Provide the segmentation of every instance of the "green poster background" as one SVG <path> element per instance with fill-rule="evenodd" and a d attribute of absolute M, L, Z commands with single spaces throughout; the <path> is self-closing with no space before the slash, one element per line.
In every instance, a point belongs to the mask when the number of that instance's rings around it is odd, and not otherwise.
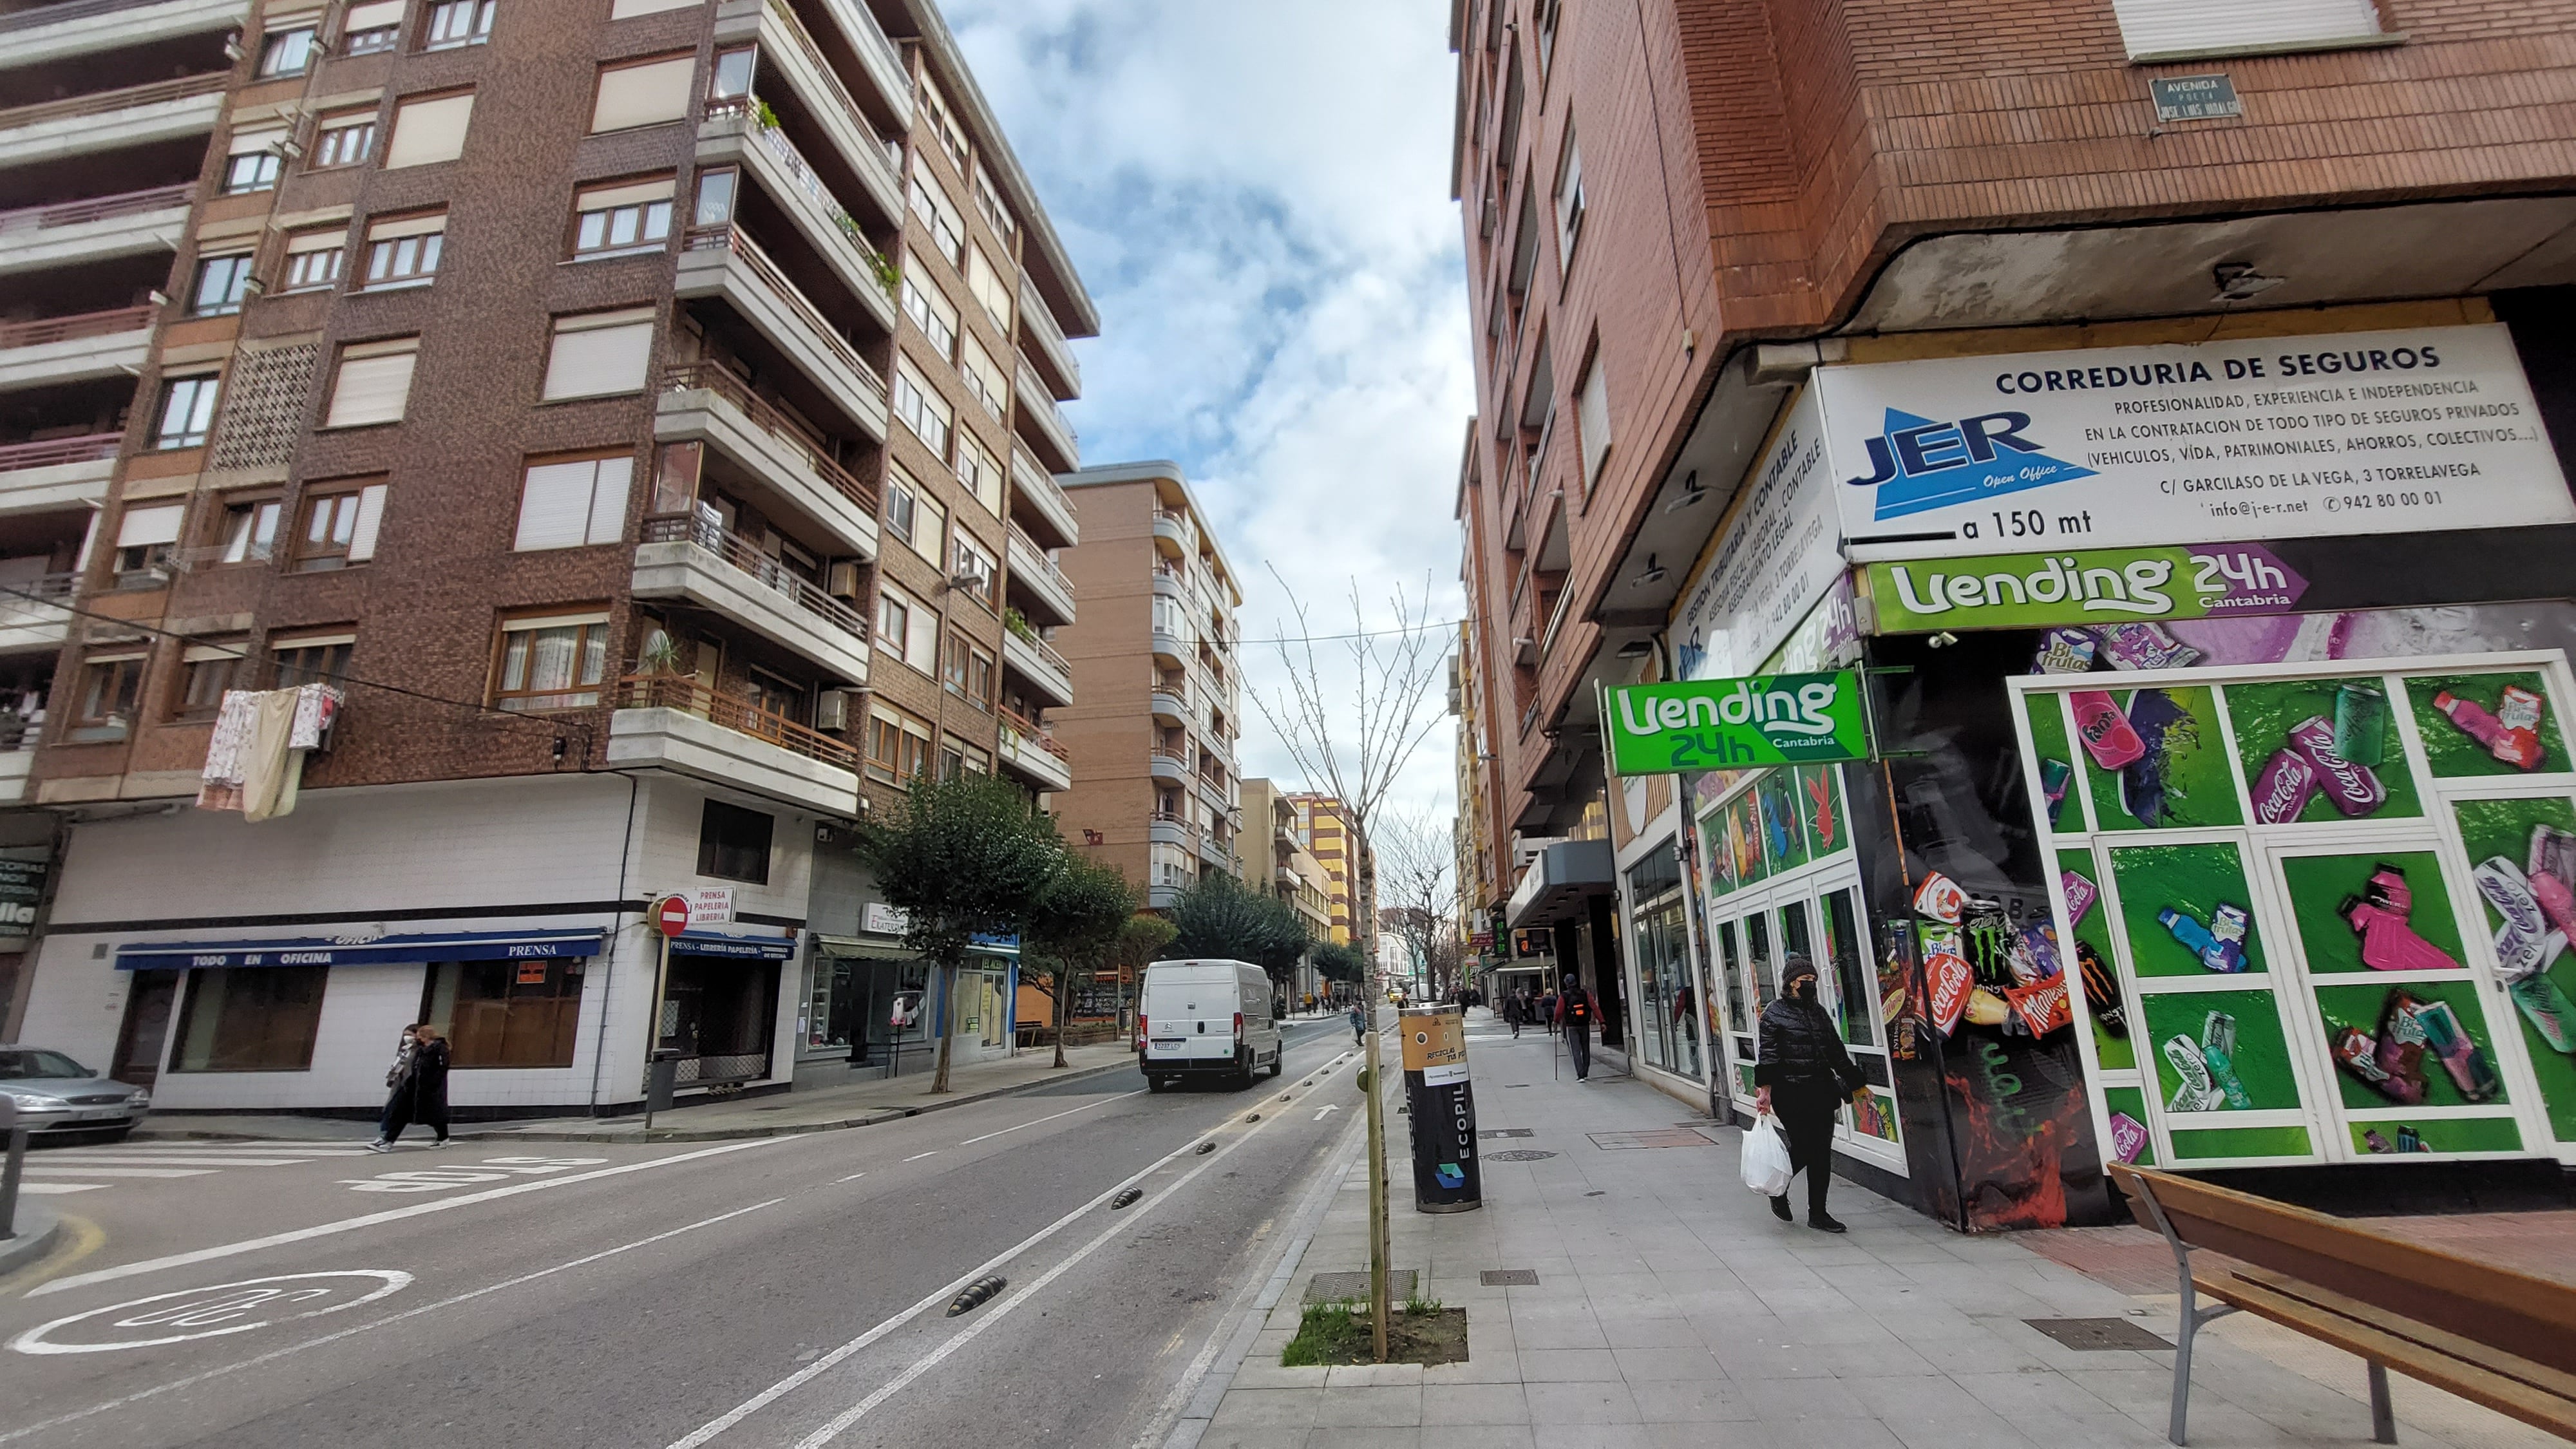
<path fill-rule="evenodd" d="M 2233 1110 L 2295 1110 L 2303 1104 L 2272 991 L 2172 992 L 2147 996 L 2143 1003 L 2148 1019 L 2148 1041 L 2142 1045 L 2152 1052 L 2159 1086 L 2158 1109 L 2171 1099 L 2181 1080 L 2164 1054 L 2164 1043 L 2180 1035 L 2200 1042 L 2208 1013 L 2224 1012 L 2236 1018 L 2237 1045 L 2230 1061 L 2250 1100 L 2250 1107 L 2195 1114 L 2166 1114 L 2169 1122 L 2207 1123 Z"/>
<path fill-rule="evenodd" d="M 2170 1128 L 2177 1159 L 2306 1158 L 2314 1154 L 2308 1129 L 2299 1126 L 2192 1129 Z"/>
<path fill-rule="evenodd" d="M 2188 716 L 2168 726 L 2164 734 L 2161 767 L 2163 814 L 2151 825 L 2134 817 L 2123 802 L 2122 773 L 2088 768 L 2086 777 L 2093 794 L 2095 818 L 2104 831 L 2235 826 L 2245 821 L 2210 687 L 2181 687 L 2160 691 Z M 2114 701 L 2135 719 L 2139 690 L 2113 692 Z"/>
<path fill-rule="evenodd" d="M 2116 979 L 2119 973 L 2118 958 L 2107 930 L 2107 909 L 2095 878 L 2096 896 L 2084 915 L 2074 922 L 2075 941 L 2090 945 Z M 2096 1018 L 2087 1022 L 2093 1034 L 2098 1060 L 2104 1071 L 2133 1069 L 2137 1063 L 2130 1038 L 2111 1035 Z M 2088 851 L 2068 850 L 2058 852 L 2060 871 L 2073 871 L 2092 880 L 2100 873 Z M 2071 969 L 2080 969 L 2070 948 L 2066 964 Z M 2097 1008 L 2088 1001 L 2088 1014 L 2097 1013 Z"/>
<path fill-rule="evenodd" d="M 2385 1004 L 2391 992 L 2401 990 L 2420 1000 L 2447 1002 L 2471 1038 L 2484 1050 L 2490 1064 L 2501 1070 L 2476 982 L 2465 978 L 2454 981 L 2418 981 L 2327 986 L 2316 989 L 2316 997 L 2330 1035 L 2340 1025 L 2356 1026 L 2376 1036 Z M 2510 1093 L 2502 1089 L 2485 1102 L 2471 1103 L 2461 1095 L 2448 1072 L 2429 1053 L 2425 1061 L 2426 1097 L 2422 1105 L 2440 1107 L 2506 1105 Z M 2349 1108 L 2399 1108 L 2405 1106 L 2376 1092 L 2339 1067 L 2336 1072 L 2344 1105 Z"/>
<path fill-rule="evenodd" d="M 2552 696 L 2541 672 L 2523 671 L 2419 677 L 2407 679 L 2408 696 L 2433 774 L 2440 777 L 2517 776 L 2568 771 L 2571 765 L 2560 718 L 2563 701 Z M 2494 757 L 2487 746 L 2474 739 L 2433 704 L 2436 695 L 2446 690 L 2494 714 L 2506 685 L 2518 685 L 2542 695 L 2549 702 L 2539 729 L 2545 756 L 2535 770 L 2527 772 Z"/>
<path fill-rule="evenodd" d="M 2319 715 L 2332 725 L 2336 696 L 2343 679 L 2235 685 L 2226 688 L 2226 700 L 2235 733 L 2238 754 L 2249 789 L 2261 779 L 2265 765 L 2275 752 L 2285 747 L 2290 728 Z M 2388 793 L 2385 802 L 2363 819 L 2387 819 L 2422 815 L 2422 806 L 2393 720 L 2384 731 L 2384 759 L 2372 769 Z M 2323 822 L 2347 819 L 2321 789 L 2297 817 L 2298 822 Z"/>
<path fill-rule="evenodd" d="M 2157 919 L 2160 907 L 2183 909 L 2207 926 L 2221 901 L 2254 911 L 2238 848 L 2229 842 L 2207 844 L 2115 847 L 2110 853 L 2121 900 L 2122 924 L 2140 977 L 2207 977 L 2215 975 Z M 2262 920 L 2253 914 L 2245 942 L 2248 974 L 2268 971 Z"/>
<path fill-rule="evenodd" d="M 2309 971 L 2315 974 L 2374 971 L 2361 959 L 2362 940 L 2341 912 L 2345 902 L 2361 896 L 2370 878 L 2382 864 L 2399 868 L 2414 899 L 2408 923 L 2416 933 L 2449 954 L 2459 969 L 2465 970 L 2468 958 L 2458 932 L 2451 897 L 2437 858 L 2431 851 L 2400 851 L 2340 856 L 2286 857 L 2281 865 Z"/>
<path fill-rule="evenodd" d="M 2108 1113 L 2123 1113 L 2143 1126 L 2150 1126 L 2155 1119 L 2145 1105 L 2144 1093 L 2139 1087 L 2109 1086 L 2101 1089 Z M 2134 1161 L 2136 1166 L 2154 1166 L 2157 1155 L 2151 1130 L 2148 1140 Z M 2110 1154 L 2107 1141 L 2104 1146 L 2105 1157 Z"/>
<path fill-rule="evenodd" d="M 1738 888 L 1733 852 L 1728 843 L 1726 820 L 1723 812 L 1712 812 L 1700 820 L 1703 849 L 1702 859 L 1708 864 L 1711 898 L 1723 897 Z"/>
<path fill-rule="evenodd" d="M 2519 1124 L 2511 1117 L 2480 1117 L 2411 1123 L 2431 1151 L 2448 1153 L 2521 1152 L 2525 1149 Z M 2350 1132 L 2355 1152 L 2374 1157 L 2365 1135 L 2374 1130 L 2393 1144 L 2401 1120 L 2350 1123 Z"/>
<path fill-rule="evenodd" d="M 1840 782 L 1840 766 L 1801 765 L 1795 768 L 1792 792 L 1811 857 L 1820 858 L 1851 846 L 1851 828 Z"/>
<path fill-rule="evenodd" d="M 2520 866 L 2526 863 L 2532 826 L 2545 823 L 2563 830 L 2576 831 L 2576 807 L 2563 797 L 2454 801 L 2453 810 L 2468 858 L 2473 864 L 2501 854 Z M 2576 1057 L 2555 1051 L 2516 1009 L 2515 1018 L 2530 1059 L 2554 1138 L 2562 1142 L 2576 1141 Z M 2563 993 L 2576 1001 L 2576 950 L 2559 957 L 2547 974 Z M 2491 932 L 2501 921 L 2493 906 L 2480 897 L 2480 918 Z"/>
<path fill-rule="evenodd" d="M 2060 696 L 2046 693 L 2032 693 L 2023 698 L 2035 754 L 2041 762 L 2054 761 L 2067 764 L 2081 774 L 2085 763 L 2069 745 Z M 2051 829 L 2063 833 L 2081 833 L 2086 828 L 2077 794 L 2083 787 L 2080 778 L 2069 778 Z M 2034 802 L 2034 814 L 2044 802 L 2044 797 Z"/>
<path fill-rule="evenodd" d="M 1748 791 L 1731 802 L 1726 809 L 1726 821 L 1730 847 L 1737 865 L 1736 877 L 1739 888 L 1755 884 L 1766 878 L 1769 872 L 1764 863 L 1767 853 L 1759 816 L 1759 803 L 1755 793 Z"/>

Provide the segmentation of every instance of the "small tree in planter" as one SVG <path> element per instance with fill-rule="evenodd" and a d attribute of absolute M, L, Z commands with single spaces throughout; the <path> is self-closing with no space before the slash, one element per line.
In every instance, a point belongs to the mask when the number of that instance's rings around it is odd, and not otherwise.
<path fill-rule="evenodd" d="M 1138 905 L 1138 891 L 1117 868 L 1078 857 L 1069 857 L 1039 899 L 1022 942 L 1022 966 L 1046 971 L 1054 1010 L 1055 1067 L 1066 1067 L 1065 1034 L 1073 992 L 1109 962 Z"/>

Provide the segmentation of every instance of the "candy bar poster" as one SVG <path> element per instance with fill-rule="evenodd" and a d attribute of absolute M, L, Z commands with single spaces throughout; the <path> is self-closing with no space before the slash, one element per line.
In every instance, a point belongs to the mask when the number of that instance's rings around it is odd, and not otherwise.
<path fill-rule="evenodd" d="M 2481 528 L 2576 521 L 2576 510 L 2506 328 L 2484 325 L 1940 359 L 1821 368 L 1816 375 L 1837 509 L 1847 543 L 1889 539 L 1889 556 L 1924 558 L 2058 548 L 2175 545 L 2243 539 Z"/>

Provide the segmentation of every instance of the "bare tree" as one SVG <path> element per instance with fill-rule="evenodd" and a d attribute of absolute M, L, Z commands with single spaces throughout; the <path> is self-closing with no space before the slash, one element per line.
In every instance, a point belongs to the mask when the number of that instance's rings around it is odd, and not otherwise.
<path fill-rule="evenodd" d="M 1458 986 L 1457 971 L 1462 955 L 1456 938 L 1459 900 L 1450 832 L 1419 812 L 1390 812 L 1374 833 L 1384 916 L 1429 978 L 1435 996 Z"/>
<path fill-rule="evenodd" d="M 1400 584 L 1392 592 L 1394 627 L 1372 629 L 1355 577 L 1350 588 L 1351 633 L 1318 637 L 1307 605 L 1273 566 L 1271 570 L 1295 617 L 1295 628 L 1279 627 L 1275 638 L 1286 683 L 1284 689 L 1247 691 L 1310 787 L 1337 798 L 1350 829 L 1353 939 L 1369 966 L 1368 1009 L 1373 1014 L 1386 993 L 1377 969 L 1375 869 L 1371 826 L 1414 753 L 1446 716 L 1435 700 L 1450 633 L 1429 618 L 1429 579 L 1420 597 L 1409 599 Z M 1387 1358 L 1389 1222 L 1383 1098 L 1376 1031 L 1364 1034 L 1371 1221 L 1371 1313 L 1374 1356 L 1381 1363 Z M 1348 661 L 1328 675 L 1317 644 L 1339 644 Z"/>

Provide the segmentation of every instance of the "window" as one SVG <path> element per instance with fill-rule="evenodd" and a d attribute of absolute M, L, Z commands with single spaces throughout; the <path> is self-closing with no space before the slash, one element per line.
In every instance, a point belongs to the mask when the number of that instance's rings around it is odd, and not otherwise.
<path fill-rule="evenodd" d="M 953 362 L 957 354 L 958 311 L 929 278 L 927 266 L 915 253 L 904 270 L 900 285 L 901 307 L 926 336 L 942 360 Z"/>
<path fill-rule="evenodd" d="M 743 698 L 758 712 L 772 719 L 800 725 L 809 725 L 812 719 L 810 691 L 797 683 L 755 667 L 751 669 L 742 689 Z"/>
<path fill-rule="evenodd" d="M 504 620 L 493 707 L 504 711 L 532 713 L 595 707 L 606 675 L 609 618 L 606 612 Z"/>
<path fill-rule="evenodd" d="M 425 48 L 434 49 L 487 42 L 491 32 L 498 0 L 441 0 L 431 6 Z"/>
<path fill-rule="evenodd" d="M 472 92 L 408 99 L 398 105 L 383 165 L 387 170 L 456 160 L 460 153 L 470 125 L 473 102 Z"/>
<path fill-rule="evenodd" d="M 190 645 L 183 652 L 182 686 L 176 713 L 182 719 L 212 719 L 219 713 L 223 694 L 246 683 L 247 671 L 243 668 L 247 655 L 247 641 L 232 641 L 214 644 Z"/>
<path fill-rule="evenodd" d="M 408 0 L 367 0 L 349 6 L 342 23 L 344 54 L 355 55 L 384 52 L 396 48 Z"/>
<path fill-rule="evenodd" d="M 358 165 L 369 159 L 373 153 L 376 130 L 375 112 L 365 112 L 323 117 L 318 124 L 311 169 L 323 169 Z"/>
<path fill-rule="evenodd" d="M 966 277 L 970 292 L 977 300 L 1000 333 L 1007 336 L 1011 326 L 1013 300 L 1011 288 L 1002 271 L 986 254 L 979 245 L 969 249 Z"/>
<path fill-rule="evenodd" d="M 946 196 L 917 152 L 910 170 L 908 190 L 910 209 L 929 229 L 939 251 L 954 265 L 963 265 L 965 240 L 962 217 Z"/>
<path fill-rule="evenodd" d="M 768 882 L 774 822 L 774 816 L 714 800 L 704 801 L 697 871 L 700 875 L 759 884 Z"/>
<path fill-rule="evenodd" d="M 908 360 L 900 360 L 891 392 L 892 408 L 918 438 L 944 462 L 948 456 L 954 416 L 953 407 L 934 393 Z"/>
<path fill-rule="evenodd" d="M 949 569 L 951 577 L 959 579 L 981 579 L 981 583 L 969 589 L 972 594 L 989 602 L 994 595 L 1000 579 L 999 566 L 993 554 L 981 546 L 960 529 L 953 535 L 953 553 Z"/>
<path fill-rule="evenodd" d="M 218 562 L 223 564 L 264 563 L 272 556 L 282 509 L 281 501 L 273 499 L 231 502 L 227 505 L 220 525 L 221 531 L 216 545 Z"/>
<path fill-rule="evenodd" d="M 317 52 L 315 27 L 307 25 L 296 28 L 270 32 L 265 36 L 257 69 L 258 78 L 265 79 L 302 74 L 311 66 Z"/>
<path fill-rule="evenodd" d="M 286 276 L 282 290 L 288 292 L 323 289 L 337 285 L 344 262 L 346 234 L 342 228 L 291 233 L 288 238 Z"/>
<path fill-rule="evenodd" d="M 1534 17 L 1536 38 L 1536 50 L 1539 72 L 1542 77 L 1546 75 L 1551 64 L 1561 16 L 1561 0 L 1537 0 Z"/>
<path fill-rule="evenodd" d="M 1604 362 L 1596 351 L 1579 389 L 1577 419 L 1585 488 L 1589 490 L 1597 480 L 1612 441 Z"/>
<path fill-rule="evenodd" d="M 687 115 L 696 60 L 692 54 L 604 67 L 599 71 L 590 128 L 593 134 L 681 120 Z"/>
<path fill-rule="evenodd" d="M 622 19 L 702 5 L 705 0 L 613 0 L 611 19 Z"/>
<path fill-rule="evenodd" d="M 752 96 L 757 64 L 758 52 L 755 46 L 740 46 L 717 51 L 710 71 L 708 97 L 710 101 L 721 102 L 744 99 Z"/>
<path fill-rule="evenodd" d="M 634 461 L 630 455 L 531 464 L 527 469 L 514 549 L 525 551 L 614 543 L 621 540 Z"/>
<path fill-rule="evenodd" d="M 227 315 L 240 311 L 252 274 L 252 253 L 239 253 L 200 258 L 189 300 L 190 313 L 197 316 Z"/>
<path fill-rule="evenodd" d="M 323 424 L 327 428 L 368 426 L 399 422 L 404 416 L 416 363 L 419 338 L 411 337 L 345 345 Z"/>
<path fill-rule="evenodd" d="M 355 635 L 347 633 L 304 635 L 271 639 L 270 648 L 276 662 L 275 687 L 282 689 L 313 683 L 345 684 Z"/>
<path fill-rule="evenodd" d="M 732 219 L 738 184 L 738 169 L 733 166 L 701 170 L 697 174 L 692 225 L 699 227 L 711 227 L 729 224 Z"/>
<path fill-rule="evenodd" d="M 960 696 L 979 709 L 990 711 L 994 673 L 994 656 L 963 635 L 951 633 L 942 668 L 942 683 L 949 693 Z"/>
<path fill-rule="evenodd" d="M 932 123 L 931 129 L 951 161 L 963 172 L 970 164 L 967 138 L 940 89 L 925 76 L 921 82 L 921 102 Z"/>
<path fill-rule="evenodd" d="M 309 495 L 304 504 L 304 526 L 297 541 L 295 572 L 328 572 L 369 561 L 375 552 L 388 486 L 378 483 Z"/>
<path fill-rule="evenodd" d="M 2186 0 L 2114 0 L 2113 7 L 2130 58 L 2134 63 L 2177 54 L 2204 54 L 2215 51 L 2313 48 L 2361 40 L 2381 34 L 2380 14 L 2371 0 L 2279 0 L 2259 5 L 2220 6 Z"/>
<path fill-rule="evenodd" d="M 364 285 L 374 289 L 428 284 L 437 272 L 442 256 L 447 214 L 443 211 L 431 214 L 371 221 L 367 232 L 368 256 Z"/>
<path fill-rule="evenodd" d="M 585 259 L 661 251 L 670 236 L 676 179 L 666 176 L 658 179 L 586 188 L 576 195 L 573 256 Z"/>
<path fill-rule="evenodd" d="M 979 161 L 973 168 L 973 196 L 976 207 L 997 235 L 1006 243 L 1012 240 L 1016 230 L 1014 218 L 988 171 Z"/>
<path fill-rule="evenodd" d="M 922 773 L 930 765 L 931 735 L 928 727 L 910 716 L 886 706 L 877 705 L 872 708 L 867 737 L 867 774 L 884 783 L 897 783 Z"/>
<path fill-rule="evenodd" d="M 1581 171 L 1581 159 L 1576 135 L 1569 122 L 1561 157 L 1555 196 L 1559 231 L 1561 268 L 1570 267 L 1586 210 Z"/>
<path fill-rule="evenodd" d="M 946 516 L 944 507 L 915 481 L 906 476 L 898 486 L 906 487 L 911 499 L 905 513 L 906 525 L 898 534 L 914 551 L 934 567 L 945 570 L 947 560 L 945 552 Z"/>
<path fill-rule="evenodd" d="M 937 639 L 939 623 L 934 611 L 890 584 L 880 588 L 876 646 L 926 674 L 935 673 L 938 661 Z"/>
<path fill-rule="evenodd" d="M 172 1072 L 210 1072 L 307 1071 L 311 1065 L 329 966 L 265 966 L 191 970 L 170 1059 Z"/>
<path fill-rule="evenodd" d="M 165 450 L 202 446 L 208 438 L 219 392 L 219 379 L 213 375 L 169 379 L 164 384 L 153 446 Z"/>
<path fill-rule="evenodd" d="M 283 153 L 289 134 L 285 129 L 273 128 L 234 134 L 229 144 L 222 191 L 228 195 L 242 194 L 274 188 L 281 174 Z"/>
<path fill-rule="evenodd" d="M 960 479 L 987 511 L 998 518 L 1003 514 L 1005 478 L 1003 467 L 990 450 L 970 433 L 960 435 L 956 470 Z"/>
<path fill-rule="evenodd" d="M 127 738 L 148 663 L 148 652 L 138 649 L 89 656 L 83 663 L 77 686 L 77 707 L 66 741 L 72 743 L 112 742 Z"/>
<path fill-rule="evenodd" d="M 654 328 L 654 310 L 650 307 L 555 318 L 552 348 L 542 396 L 547 401 L 643 392 L 649 368 Z"/>
<path fill-rule="evenodd" d="M 455 1069 L 564 1068 L 574 1063 L 586 961 L 558 958 L 434 963 L 428 972 L 420 1018 L 440 1028 L 450 1047 L 450 1066 Z"/>
<path fill-rule="evenodd" d="M 999 421 L 1007 416 L 1009 404 L 1009 384 L 1003 368 L 971 334 L 964 339 L 961 354 L 961 372 L 969 392 Z"/>
<path fill-rule="evenodd" d="M 128 507 L 120 519 L 115 562 L 117 574 L 126 575 L 160 567 L 167 562 L 180 536 L 186 512 L 185 504 L 172 504 Z"/>

